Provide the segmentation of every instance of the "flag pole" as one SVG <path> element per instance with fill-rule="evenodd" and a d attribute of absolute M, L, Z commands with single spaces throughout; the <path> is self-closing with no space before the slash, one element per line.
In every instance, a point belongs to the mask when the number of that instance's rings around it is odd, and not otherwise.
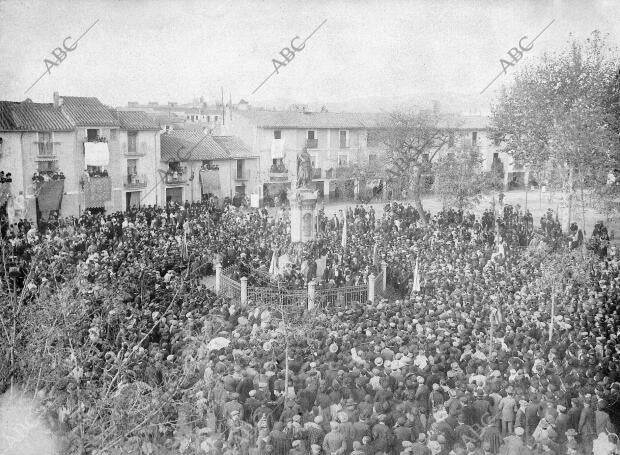
<path fill-rule="evenodd" d="M 551 317 L 549 331 L 549 341 L 551 341 L 553 336 L 554 317 L 555 309 L 555 304 L 556 294 L 554 291 L 552 295 L 551 306 Z"/>

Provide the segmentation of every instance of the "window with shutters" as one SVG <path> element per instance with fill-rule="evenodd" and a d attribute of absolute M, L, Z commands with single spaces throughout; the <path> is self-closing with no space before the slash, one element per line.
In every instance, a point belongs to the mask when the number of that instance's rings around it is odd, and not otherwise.
<path fill-rule="evenodd" d="M 53 155 L 53 151 L 52 132 L 38 132 L 38 152 L 39 156 L 48 156 Z"/>

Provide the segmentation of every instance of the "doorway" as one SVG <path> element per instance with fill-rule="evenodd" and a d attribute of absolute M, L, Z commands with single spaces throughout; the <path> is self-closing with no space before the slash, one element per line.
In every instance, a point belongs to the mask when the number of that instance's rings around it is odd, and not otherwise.
<path fill-rule="evenodd" d="M 141 192 L 139 191 L 135 191 L 137 192 L 126 192 L 126 211 L 129 211 L 131 208 L 140 206 L 140 196 Z"/>
<path fill-rule="evenodd" d="M 183 200 L 183 188 L 181 187 L 176 187 L 174 188 L 167 188 L 166 191 L 166 201 L 167 205 L 171 203 L 175 203 L 182 204 Z"/>

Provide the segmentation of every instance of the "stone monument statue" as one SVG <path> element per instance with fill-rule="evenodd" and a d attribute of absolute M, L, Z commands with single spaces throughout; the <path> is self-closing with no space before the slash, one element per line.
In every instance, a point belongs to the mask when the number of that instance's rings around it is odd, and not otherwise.
<path fill-rule="evenodd" d="M 297 158 L 297 188 L 309 188 L 312 180 L 312 175 L 313 173 L 311 157 L 306 148 L 304 147 L 302 151 Z"/>
<path fill-rule="evenodd" d="M 297 173 L 296 188 L 289 193 L 289 200 L 291 208 L 291 239 L 292 243 L 309 241 L 314 239 L 316 235 L 316 216 L 315 211 L 317 196 L 312 184 L 313 171 L 312 164 L 312 159 L 305 146 L 302 151 L 297 157 Z"/>

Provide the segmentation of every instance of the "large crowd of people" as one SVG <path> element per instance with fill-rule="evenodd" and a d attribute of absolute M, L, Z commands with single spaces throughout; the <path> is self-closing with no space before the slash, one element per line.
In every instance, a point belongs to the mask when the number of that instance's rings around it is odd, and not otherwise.
<path fill-rule="evenodd" d="M 389 203 L 379 218 L 371 207 L 356 206 L 329 217 L 319 214 L 317 239 L 299 247 L 290 243 L 290 224 L 286 212 L 273 218 L 266 210 L 244 210 L 205 203 L 164 208 L 144 207 L 109 215 L 84 213 L 83 217 L 57 220 L 40 229 L 25 220 L 9 227 L 6 237 L 11 262 L 2 285 L 48 293 L 75 272 L 91 283 L 122 286 L 124 309 L 116 342 L 130 349 L 172 299 L 174 282 L 192 273 L 196 287 L 167 312 L 176 316 L 150 333 L 137 366 L 122 373 L 121 382 L 156 382 L 161 365 L 176 358 L 183 346 L 179 326 L 186 324 L 229 342 L 210 351 L 197 400 L 207 400 L 207 408 L 191 410 L 193 421 L 207 432 L 201 449 L 208 454 L 397 454 L 434 455 L 609 454 L 618 449 L 615 429 L 620 417 L 620 347 L 616 344 L 620 323 L 620 255 L 610 244 L 605 227 L 598 223 L 588 245 L 597 255 L 586 282 L 566 283 L 552 311 L 550 292 L 538 286 L 543 251 L 570 249 L 580 236 L 563 234 L 557 217 L 549 211 L 535 228 L 532 215 L 507 205 L 499 215 L 487 210 L 480 218 L 451 210 L 441 211 L 424 223 L 410 204 Z M 315 279 L 323 287 L 365 283 L 370 273 L 377 273 L 383 260 L 388 266 L 388 291 L 378 302 L 357 302 L 284 324 L 278 310 L 216 297 L 200 280 L 218 262 L 257 282 L 266 281 L 274 253 L 292 258 L 275 281 L 287 287 L 300 288 Z M 100 362 L 83 378 L 94 381 L 111 361 L 105 351 Z M 414 289 L 414 264 L 418 262 L 420 291 Z M 103 334 L 91 327 L 87 335 L 95 339 Z M 341 241 L 346 216 L 346 242 Z M 216 330 L 212 320 L 224 321 Z"/>

